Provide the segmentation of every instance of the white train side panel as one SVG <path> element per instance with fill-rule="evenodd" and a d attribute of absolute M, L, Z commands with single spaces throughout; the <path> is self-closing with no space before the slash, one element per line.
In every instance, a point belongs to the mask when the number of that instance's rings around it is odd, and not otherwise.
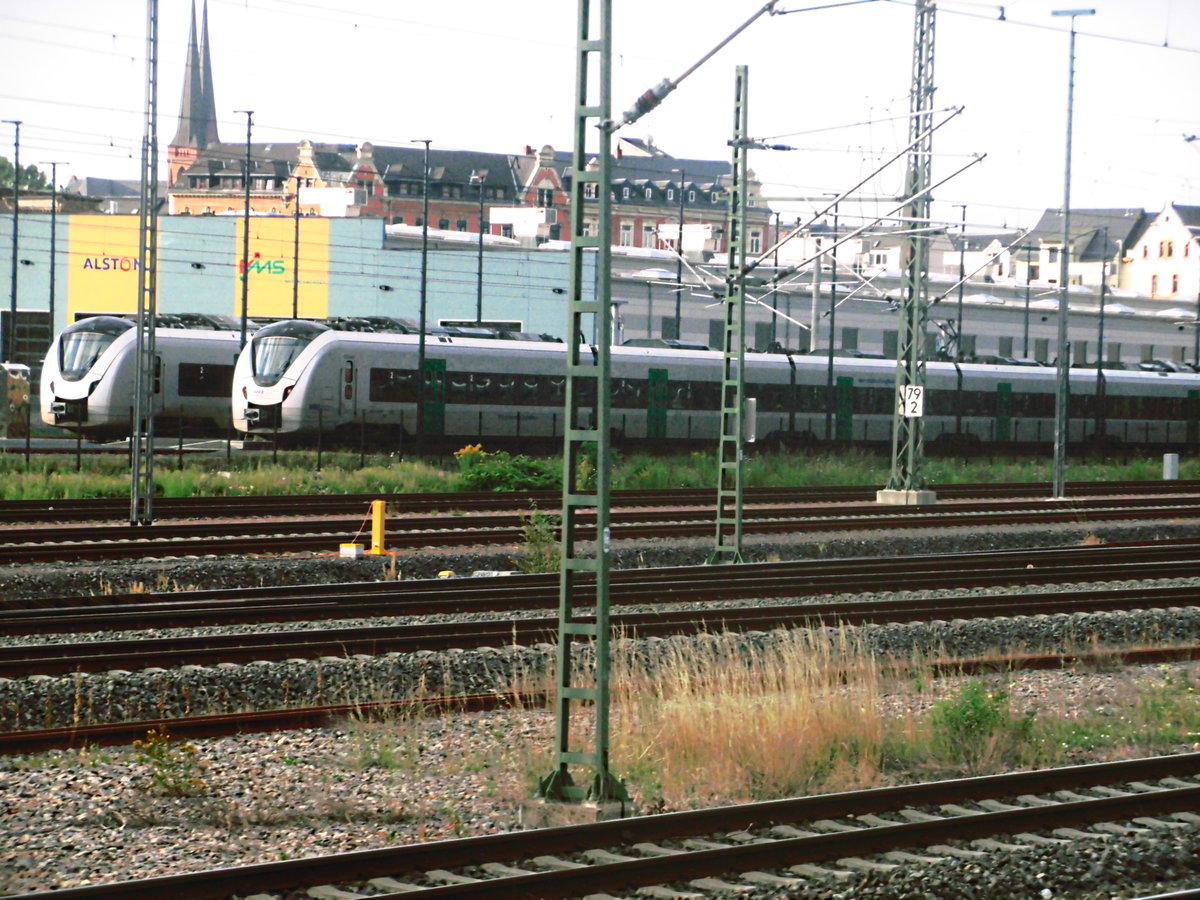
<path fill-rule="evenodd" d="M 234 427 L 249 434 L 280 435 L 374 429 L 397 436 L 416 433 L 418 337 L 412 334 L 342 332 L 312 322 L 281 322 L 260 330 L 239 358 L 233 392 Z M 562 437 L 567 346 L 560 344 L 428 335 L 426 340 L 425 435 L 484 440 Z M 831 372 L 828 358 L 820 355 L 748 354 L 746 361 L 747 398 L 756 400 L 758 438 L 887 445 L 891 439 L 897 399 L 895 361 L 837 357 Z M 1048 367 L 930 362 L 926 366 L 925 439 L 1002 446 L 1051 444 L 1055 417 L 1056 370 Z M 611 425 L 618 439 L 661 443 L 716 440 L 720 425 L 722 357 L 718 352 L 626 346 L 611 348 Z M 1071 442 L 1102 436 L 1133 444 L 1190 446 L 1197 444 L 1200 375 L 1113 371 L 1104 374 L 1104 403 L 1096 400 L 1097 375 L 1093 369 L 1071 369 Z M 587 397 L 576 398 L 586 415 Z"/>

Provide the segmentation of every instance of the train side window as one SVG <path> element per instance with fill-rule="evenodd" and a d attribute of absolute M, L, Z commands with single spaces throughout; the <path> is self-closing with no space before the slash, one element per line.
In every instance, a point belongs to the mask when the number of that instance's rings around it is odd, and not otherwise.
<path fill-rule="evenodd" d="M 480 373 L 470 374 L 470 394 L 473 401 L 480 402 L 495 402 L 504 399 L 498 385 L 499 376 L 486 372 Z"/>
<path fill-rule="evenodd" d="M 693 402 L 692 409 L 703 410 L 716 410 L 721 408 L 721 389 L 719 384 L 712 382 L 693 382 L 692 398 Z"/>
<path fill-rule="evenodd" d="M 178 392 L 181 397 L 228 397 L 232 389 L 234 367 L 230 365 L 211 364 L 181 363 L 178 368 Z"/>
<path fill-rule="evenodd" d="M 675 410 L 691 409 L 691 382 L 673 382 L 670 397 L 669 408 Z"/>
<path fill-rule="evenodd" d="M 371 368 L 369 378 L 369 397 L 371 402 L 391 403 L 410 402 L 415 401 L 415 392 L 413 374 L 407 370 Z"/>
<path fill-rule="evenodd" d="M 964 390 L 962 394 L 963 398 L 963 414 L 970 416 L 991 416 L 995 414 L 996 404 L 995 399 L 996 395 L 994 391 Z"/>
<path fill-rule="evenodd" d="M 611 406 L 617 407 L 640 408 L 638 403 L 640 392 L 637 382 L 633 379 L 618 378 L 612 380 L 611 397 Z"/>
<path fill-rule="evenodd" d="M 455 373 L 445 378 L 445 398 L 447 402 L 456 403 L 468 402 L 468 396 L 470 385 L 470 376 L 466 373 Z"/>

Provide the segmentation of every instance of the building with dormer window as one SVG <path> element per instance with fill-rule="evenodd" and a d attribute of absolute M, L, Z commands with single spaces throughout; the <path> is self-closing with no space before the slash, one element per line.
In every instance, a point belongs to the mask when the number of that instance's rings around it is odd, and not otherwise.
<path fill-rule="evenodd" d="M 1127 264 L 1130 249 L 1137 244 L 1151 219 L 1142 209 L 1071 209 L 1068 284 L 1098 288 L 1103 280 L 1109 289 L 1131 289 L 1132 274 Z M 1058 285 L 1061 275 L 1061 255 L 1063 247 L 1063 215 L 1060 209 L 1047 209 L 1022 243 L 1022 248 L 1012 256 L 1012 268 L 1017 282 L 1029 281 Z"/>
<path fill-rule="evenodd" d="M 248 180 L 250 215 L 383 218 L 388 224 L 499 235 L 531 247 L 568 237 L 570 154 L 548 146 L 515 154 L 441 149 L 417 145 L 396 147 L 371 144 L 224 142 L 218 137 L 208 44 L 207 8 L 198 34 L 194 8 L 178 130 L 168 149 L 168 212 L 177 215 L 245 215 Z M 618 138 L 614 151 L 611 188 L 615 205 L 611 244 L 648 250 L 673 249 L 681 243 L 688 254 L 698 258 L 724 249 L 730 162 L 673 158 L 655 146 L 651 139 Z M 770 211 L 761 203 L 759 185 L 751 179 L 747 192 L 750 204 L 747 250 L 753 255 L 765 248 Z M 594 215 L 586 226 L 596 229 Z M 424 222 L 427 200 L 429 222 Z"/>

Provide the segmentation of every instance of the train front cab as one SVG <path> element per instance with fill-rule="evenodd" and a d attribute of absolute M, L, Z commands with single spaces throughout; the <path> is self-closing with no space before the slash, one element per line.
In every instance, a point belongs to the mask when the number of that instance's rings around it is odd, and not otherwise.
<path fill-rule="evenodd" d="M 128 320 L 111 316 L 87 317 L 67 326 L 50 347 L 43 365 L 41 394 L 42 420 L 47 424 L 70 429 L 81 429 L 91 424 L 94 417 L 89 412 L 90 401 L 107 377 L 110 382 L 118 380 L 119 373 L 107 370 L 97 373 L 95 369 L 107 352 L 121 336 L 135 326 Z"/>
<path fill-rule="evenodd" d="M 319 323 L 297 320 L 287 320 L 264 326 L 255 333 L 243 351 L 243 358 L 250 370 L 240 373 L 240 390 L 246 433 L 276 432 L 283 428 L 283 404 L 292 393 L 295 384 L 278 388 L 279 383 L 288 373 L 294 361 L 312 342 L 331 329 Z"/>

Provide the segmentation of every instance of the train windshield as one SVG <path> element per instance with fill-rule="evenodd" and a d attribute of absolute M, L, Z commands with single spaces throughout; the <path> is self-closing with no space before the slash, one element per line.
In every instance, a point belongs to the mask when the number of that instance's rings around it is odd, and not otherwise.
<path fill-rule="evenodd" d="M 330 329 L 317 323 L 297 321 L 285 321 L 266 326 L 255 333 L 251 343 L 253 371 L 255 383 L 265 387 L 276 384 L 299 354 L 317 337 Z"/>
<path fill-rule="evenodd" d="M 59 339 L 59 370 L 64 380 L 71 382 L 79 381 L 90 371 L 100 357 L 116 340 L 120 335 L 134 326 L 129 321 L 113 317 L 96 317 L 79 321 L 65 329 Z"/>

